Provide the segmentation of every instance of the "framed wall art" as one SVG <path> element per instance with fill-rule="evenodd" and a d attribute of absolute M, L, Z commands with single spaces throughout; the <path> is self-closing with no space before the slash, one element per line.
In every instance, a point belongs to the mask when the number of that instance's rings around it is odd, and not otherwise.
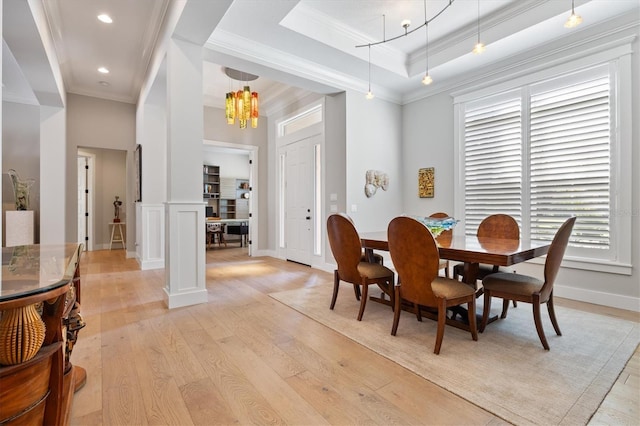
<path fill-rule="evenodd" d="M 420 198 L 434 198 L 434 167 L 429 168 L 423 168 L 419 169 L 418 178 L 418 192 Z"/>

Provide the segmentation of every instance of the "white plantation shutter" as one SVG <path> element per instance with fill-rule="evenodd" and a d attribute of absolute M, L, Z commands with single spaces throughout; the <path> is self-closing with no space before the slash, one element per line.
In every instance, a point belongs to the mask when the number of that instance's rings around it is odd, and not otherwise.
<path fill-rule="evenodd" d="M 519 222 L 522 237 L 540 240 L 552 240 L 558 228 L 569 216 L 578 216 L 569 244 L 583 256 L 587 250 L 602 252 L 610 250 L 612 245 L 611 214 L 611 155 L 612 115 L 609 67 L 605 65 L 534 84 L 509 92 L 464 103 L 464 158 L 465 234 L 474 235 L 481 220 L 490 214 L 503 213 L 513 216 Z"/>
<path fill-rule="evenodd" d="M 558 228 L 568 216 L 577 215 L 578 219 L 571 238 L 571 245 L 590 248 L 608 249 L 610 245 L 610 137 L 611 131 L 609 74 L 564 87 L 532 95 L 530 113 L 530 215 L 531 239 L 551 240 Z"/>
<path fill-rule="evenodd" d="M 510 214 L 521 224 L 522 184 L 521 100 L 519 96 L 508 99 L 502 99 L 476 106 L 469 105 L 465 112 L 464 132 L 465 136 L 465 234 L 475 235 L 479 224 L 486 216 L 496 213 Z"/>

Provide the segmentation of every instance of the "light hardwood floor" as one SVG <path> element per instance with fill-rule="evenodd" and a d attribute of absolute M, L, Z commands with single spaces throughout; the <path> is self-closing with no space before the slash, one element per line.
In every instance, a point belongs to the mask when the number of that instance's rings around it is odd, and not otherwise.
<path fill-rule="evenodd" d="M 73 363 L 87 369 L 87 384 L 75 394 L 70 425 L 147 425 L 282 424 L 307 425 L 334 424 L 467 424 L 490 425 L 505 424 L 502 420 L 270 298 L 267 293 L 332 282 L 332 274 L 272 258 L 248 258 L 244 248 L 207 250 L 207 279 L 208 303 L 167 311 L 163 301 L 164 270 L 140 271 L 135 260 L 125 259 L 123 250 L 85 252 L 81 265 L 82 289 L 82 313 L 87 325 L 80 333 L 72 358 Z M 593 418 L 592 424 L 637 424 L 640 417 L 640 351 L 636 352 Z M 561 300 L 557 304 L 640 321 L 638 313 Z"/>

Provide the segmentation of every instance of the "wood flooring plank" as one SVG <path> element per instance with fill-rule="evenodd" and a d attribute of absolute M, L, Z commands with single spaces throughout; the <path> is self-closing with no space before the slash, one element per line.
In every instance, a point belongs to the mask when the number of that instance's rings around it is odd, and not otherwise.
<path fill-rule="evenodd" d="M 149 424 L 158 425 L 189 425 L 190 415 L 175 379 L 182 377 L 178 374 L 171 373 L 174 369 L 168 371 L 164 368 L 172 362 L 164 358 L 164 352 L 142 348 L 142 350 L 135 350 L 133 360 L 135 364 L 136 376 L 141 389 L 141 398 L 144 403 L 146 417 Z"/>
<path fill-rule="evenodd" d="M 140 396 L 143 390 L 140 385 L 137 375 L 134 362 L 131 361 L 130 353 L 123 355 L 113 355 L 105 358 L 103 362 L 103 370 L 109 373 L 103 377 L 103 424 L 118 425 L 148 425 L 148 420 L 146 414 L 143 400 Z"/>
<path fill-rule="evenodd" d="M 480 424 L 489 424 L 495 416 L 459 397 L 448 392 L 434 384 L 414 374 L 398 375 L 397 379 L 391 382 L 383 388 L 378 390 L 379 394 L 403 411 L 416 417 L 422 424 L 435 425 Z"/>
<path fill-rule="evenodd" d="M 144 336 L 145 342 L 139 349 L 140 351 L 159 354 L 158 360 L 160 364 L 157 369 L 158 374 L 166 374 L 173 377 L 178 386 L 205 378 L 206 373 L 186 341 L 184 334 L 190 332 L 181 330 L 179 320 L 186 317 L 178 313 L 175 317 L 172 312 L 160 317 L 139 322 L 135 335 Z M 201 331 L 201 327 L 194 330 Z M 173 323 L 176 319 L 178 324 Z"/>
<path fill-rule="evenodd" d="M 360 407 L 376 424 L 421 424 L 416 419 L 406 415 L 382 397 L 372 388 L 366 385 L 367 378 L 386 372 L 372 369 L 363 374 L 359 371 L 354 371 L 353 367 L 355 363 L 346 363 L 342 360 L 324 356 L 324 353 L 320 353 L 307 346 L 301 340 L 296 339 L 281 346 L 292 356 L 299 360 L 306 367 L 310 374 L 314 375 L 322 384 L 323 388 L 332 387 L 340 396 L 341 400 L 355 406 Z M 306 379 L 310 379 L 307 374 Z"/>
<path fill-rule="evenodd" d="M 239 419 L 233 416 L 231 408 L 226 402 L 219 391 L 213 383 L 211 379 L 208 378 L 197 381 L 188 383 L 181 387 L 181 393 L 194 425 L 209 426 L 213 424 L 228 425 L 240 423 Z"/>
<path fill-rule="evenodd" d="M 284 424 L 283 420 L 260 393 L 255 389 L 242 370 L 238 368 L 216 342 L 211 340 L 204 331 L 192 331 L 187 333 L 190 346 L 203 367 L 231 410 L 234 417 L 238 418 L 240 424 Z"/>
<path fill-rule="evenodd" d="M 298 392 L 301 396 L 312 404 L 328 424 L 339 425 L 375 424 L 372 418 L 358 406 L 354 406 L 348 401 L 343 398 L 339 391 L 324 380 L 319 379 L 317 376 L 307 371 L 286 379 L 287 383 Z"/>
<path fill-rule="evenodd" d="M 220 348 L 227 354 L 229 358 L 244 374 L 253 386 L 278 413 L 287 424 L 324 424 L 324 420 L 307 401 L 298 394 L 273 370 L 237 336 L 233 336 L 218 341 Z"/>

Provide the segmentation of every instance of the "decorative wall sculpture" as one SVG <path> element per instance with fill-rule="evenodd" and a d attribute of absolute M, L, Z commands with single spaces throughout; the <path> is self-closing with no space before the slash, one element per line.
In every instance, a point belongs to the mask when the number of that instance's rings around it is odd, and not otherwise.
<path fill-rule="evenodd" d="M 366 173 L 365 194 L 369 198 L 376 194 L 377 188 L 381 188 L 385 191 L 387 190 L 389 183 L 389 178 L 387 174 L 381 171 L 375 170 L 367 170 Z"/>
<path fill-rule="evenodd" d="M 419 169 L 418 178 L 418 192 L 420 198 L 434 198 L 434 168 L 432 167 L 430 168 L 423 168 Z"/>

